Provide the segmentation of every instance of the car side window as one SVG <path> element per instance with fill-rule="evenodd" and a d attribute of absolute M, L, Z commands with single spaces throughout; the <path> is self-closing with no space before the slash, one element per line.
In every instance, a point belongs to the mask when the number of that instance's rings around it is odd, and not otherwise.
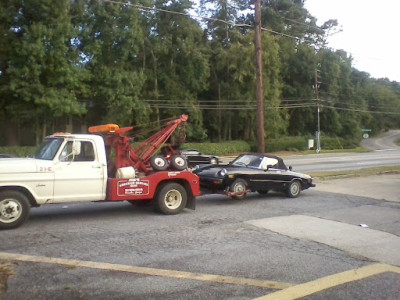
<path fill-rule="evenodd" d="M 60 161 L 64 161 L 63 162 L 72 160 L 72 141 L 68 141 L 65 145 L 60 155 Z"/>
<path fill-rule="evenodd" d="M 81 152 L 77 157 L 76 155 L 75 161 L 93 161 L 95 160 L 94 149 L 93 145 L 91 142 L 87 141 L 82 141 L 81 144 Z"/>
<path fill-rule="evenodd" d="M 268 169 L 268 165 L 269 166 L 273 168 L 277 168 L 278 164 L 278 160 L 274 158 L 266 157 L 264 157 L 260 165 L 260 168 L 265 170 Z"/>
<path fill-rule="evenodd" d="M 260 158 L 256 157 L 255 159 L 250 160 L 247 164 L 248 167 L 259 168 L 260 164 Z"/>
<path fill-rule="evenodd" d="M 72 147 L 73 143 L 72 141 L 68 141 L 64 147 L 60 155 L 60 161 L 74 161 L 78 162 L 89 161 L 94 161 L 95 157 L 94 148 L 92 143 L 88 141 L 82 141 L 81 144 L 81 150 L 80 154 L 74 157 L 72 155 Z"/>

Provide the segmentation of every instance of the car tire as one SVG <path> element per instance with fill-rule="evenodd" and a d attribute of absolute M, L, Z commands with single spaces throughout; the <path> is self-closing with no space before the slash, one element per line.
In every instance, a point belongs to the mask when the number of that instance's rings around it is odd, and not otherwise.
<path fill-rule="evenodd" d="M 165 171 L 168 167 L 168 162 L 166 158 L 164 156 L 160 155 L 155 155 L 157 156 L 153 156 L 150 160 L 150 164 L 152 168 L 156 171 Z"/>
<path fill-rule="evenodd" d="M 185 157 L 181 155 L 175 155 L 171 157 L 171 165 L 173 168 L 174 169 L 180 171 L 185 170 L 188 166 L 188 165 L 187 161 Z"/>
<path fill-rule="evenodd" d="M 237 195 L 230 196 L 234 199 L 236 199 L 240 200 L 245 198 L 246 197 L 246 193 L 245 192 L 247 189 L 247 183 L 245 180 L 241 179 L 236 179 L 230 186 L 230 192 L 235 193 L 240 192 L 244 192 L 244 193 Z"/>
<path fill-rule="evenodd" d="M 26 196 L 22 193 L 18 191 L 4 191 L 0 193 L 0 229 L 10 229 L 15 228 L 19 226 L 26 221 L 29 216 L 30 210 L 30 204 Z"/>
<path fill-rule="evenodd" d="M 184 187 L 177 183 L 168 183 L 161 185 L 156 195 L 155 200 L 156 209 L 160 212 L 167 215 L 174 215 L 179 213 L 186 207 L 187 201 L 187 193 Z"/>
<path fill-rule="evenodd" d="M 293 180 L 295 181 L 290 182 L 290 184 L 288 185 L 286 193 L 289 198 L 294 198 L 298 197 L 302 189 L 301 187 L 301 183 L 297 180 Z"/>

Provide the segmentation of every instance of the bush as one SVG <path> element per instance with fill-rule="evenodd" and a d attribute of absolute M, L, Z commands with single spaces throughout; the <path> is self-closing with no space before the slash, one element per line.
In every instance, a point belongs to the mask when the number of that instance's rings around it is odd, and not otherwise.
<path fill-rule="evenodd" d="M 247 142 L 243 141 L 230 141 L 232 142 L 212 143 L 186 143 L 182 145 L 181 149 L 196 149 L 202 152 L 207 154 L 222 155 L 237 154 L 245 152 L 251 152 L 251 147 Z"/>
<path fill-rule="evenodd" d="M 8 154 L 13 155 L 19 157 L 25 157 L 32 156 L 35 152 L 37 148 L 38 147 L 33 147 L 25 146 L 23 147 L 0 147 L 0 153 L 4 154 Z"/>
<path fill-rule="evenodd" d="M 308 138 L 306 137 L 284 137 L 286 138 L 272 139 L 267 139 L 266 142 L 266 152 L 288 151 L 303 151 L 308 149 Z"/>
<path fill-rule="evenodd" d="M 321 149 L 324 150 L 346 149 L 350 149 L 358 147 L 359 143 L 360 142 L 355 140 L 349 139 L 344 139 L 340 137 L 328 137 L 322 136 L 321 139 Z"/>
<path fill-rule="evenodd" d="M 269 153 L 273 152 L 284 151 L 303 151 L 308 150 L 308 140 L 313 138 L 314 142 L 314 150 L 316 146 L 316 141 L 314 137 L 308 136 L 299 136 L 297 137 L 284 137 L 276 139 L 267 139 L 266 142 L 265 152 Z M 338 137 L 333 137 L 321 136 L 321 150 L 352 149 L 358 147 L 359 141 L 351 139 L 345 139 Z M 251 150 L 255 153 L 257 150 L 257 145 L 252 143 Z"/>

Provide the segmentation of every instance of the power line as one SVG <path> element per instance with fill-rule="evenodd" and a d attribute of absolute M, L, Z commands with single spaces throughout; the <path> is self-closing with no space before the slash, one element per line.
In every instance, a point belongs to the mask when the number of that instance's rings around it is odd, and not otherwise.
<path fill-rule="evenodd" d="M 210 21 L 214 21 L 222 23 L 236 27 L 242 27 L 253 28 L 253 25 L 247 24 L 238 24 L 233 22 L 220 19 L 216 18 L 206 17 L 199 16 L 194 14 L 184 12 L 180 12 L 159 8 L 149 7 L 141 5 L 133 4 L 128 2 L 124 2 L 111 0 L 101 0 L 102 2 L 106 2 L 116 4 L 133 7 L 139 10 L 150 11 L 156 11 L 185 16 L 197 19 L 201 19 Z M 218 107 L 204 106 L 199 105 L 179 106 L 167 104 L 162 107 L 167 108 L 179 108 L 198 107 L 202 109 L 255 109 L 253 108 L 249 108 L 249 106 L 237 106 L 237 107 L 218 105 Z M 359 112 L 369 113 L 392 114 L 400 114 L 396 112 L 390 112 L 374 111 L 357 109 L 345 108 L 336 107 L 327 105 L 320 105 L 327 108 L 350 111 Z M 282 36 L 292 38 L 297 40 L 301 40 L 300 38 L 287 34 L 270 29 L 261 27 L 261 31 L 265 31 Z M 317 105 L 313 104 L 291 105 L 287 104 L 283 106 L 269 107 L 279 109 L 285 108 L 295 108 L 312 107 Z M 300 22 L 282 17 L 284 19 L 291 22 L 299 24 L 303 26 L 308 26 L 317 29 L 323 29 L 312 25 L 300 23 Z M 338 103 L 355 106 L 357 104 L 353 104 L 342 102 L 334 102 L 334 100 L 320 100 L 323 101 Z M 282 99 L 282 100 L 287 102 L 292 101 L 303 101 L 298 99 L 290 99 L 286 100 Z M 162 104 L 149 104 L 153 106 L 161 107 Z M 149 102 L 158 100 L 145 100 Z M 237 100 L 230 100 L 229 103 Z M 219 99 L 214 101 L 220 101 Z M 303 99 L 306 100 L 311 100 L 309 99 Z M 374 106 L 368 106 L 371 107 L 376 107 Z"/>
<path fill-rule="evenodd" d="M 163 104 L 150 104 L 149 106 L 152 108 L 178 109 L 187 109 L 216 110 L 250 110 L 254 111 L 258 108 L 254 105 L 250 105 L 246 106 L 240 105 L 235 106 L 227 105 L 220 106 L 214 105 L 183 105 Z M 310 104 L 300 105 L 293 105 L 287 106 L 283 105 L 275 106 L 265 106 L 265 109 L 283 109 L 306 108 L 313 107 L 316 105 L 313 103 L 308 103 Z"/>
<path fill-rule="evenodd" d="M 202 103 L 211 104 L 213 103 L 218 104 L 222 104 L 226 103 L 230 104 L 234 103 L 247 104 L 255 103 L 255 99 L 235 99 L 231 100 L 223 99 L 218 100 L 214 99 L 201 99 L 197 100 L 191 99 L 194 101 L 196 101 L 196 103 Z M 146 102 L 147 103 L 167 103 L 167 104 L 171 102 L 184 102 L 187 100 L 179 99 L 143 99 L 142 101 Z M 288 99 L 284 98 L 280 98 L 282 99 L 277 99 L 278 101 L 287 103 L 291 103 L 309 101 L 315 101 L 315 98 L 300 98 L 296 99 L 290 98 Z"/>
<path fill-rule="evenodd" d="M 189 13 L 173 11 L 159 8 L 155 8 L 151 7 L 118 1 L 110 0 L 101 0 L 102 2 L 106 2 L 116 4 L 129 6 L 135 8 L 146 11 L 156 11 L 185 16 L 197 19 L 201 19 L 209 21 L 214 21 L 219 22 L 236 27 L 245 27 L 253 29 L 254 25 L 242 23 L 236 23 L 216 18 L 209 17 L 205 17 Z M 298 40 L 302 40 L 300 38 L 287 34 L 275 31 L 267 28 L 261 27 L 261 30 L 276 34 L 282 36 Z"/>
<path fill-rule="evenodd" d="M 252 111 L 256 110 L 256 104 L 242 105 L 210 105 L 202 104 L 198 105 L 184 104 L 166 104 L 168 103 L 161 104 L 153 103 L 149 103 L 149 106 L 153 108 L 178 109 L 185 109 L 192 110 L 190 109 L 211 110 L 243 110 Z M 330 105 L 320 104 L 320 108 L 325 108 L 339 110 L 355 112 L 377 114 L 400 115 L 400 112 L 386 111 L 374 111 L 362 109 L 350 108 L 341 107 L 337 107 Z M 271 106 L 266 106 L 265 109 L 287 109 L 306 108 L 310 108 L 317 107 L 317 103 L 304 103 L 300 104 L 294 104 Z"/>
<path fill-rule="evenodd" d="M 148 103 L 151 107 L 168 108 L 172 109 L 175 108 L 192 108 L 207 109 L 236 110 L 240 109 L 251 110 L 256 108 L 256 104 L 255 101 L 243 100 L 199 100 L 195 103 L 184 104 L 185 100 L 157 99 L 145 99 L 144 102 Z M 391 112 L 380 110 L 370 110 L 357 108 L 359 104 L 326 99 L 319 99 L 322 107 L 357 112 L 384 114 L 400 114 L 400 112 Z M 288 100 L 284 99 L 279 99 L 280 105 L 274 106 L 268 106 L 268 102 L 266 103 L 267 107 L 276 109 L 307 108 L 316 107 L 315 98 L 305 99 L 292 99 Z M 344 106 L 350 106 L 348 107 L 343 107 L 333 106 L 335 103 Z M 382 109 L 386 107 L 370 106 L 367 107 L 376 107 Z"/>

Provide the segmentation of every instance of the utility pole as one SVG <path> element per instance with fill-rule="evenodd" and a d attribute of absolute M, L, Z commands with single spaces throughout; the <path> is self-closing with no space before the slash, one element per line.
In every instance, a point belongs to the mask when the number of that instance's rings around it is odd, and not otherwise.
<path fill-rule="evenodd" d="M 256 62 L 256 93 L 257 111 L 256 115 L 257 125 L 257 135 L 258 153 L 265 153 L 265 141 L 264 118 L 264 99 L 263 90 L 262 67 L 262 53 L 261 30 L 261 0 L 255 0 L 255 30 Z"/>
<path fill-rule="evenodd" d="M 320 142 L 320 109 L 319 92 L 318 90 L 320 82 L 319 82 L 318 78 L 318 74 L 319 70 L 317 68 L 315 71 L 315 89 L 317 105 L 317 122 L 316 141 L 316 153 L 320 153 L 321 149 Z"/>

